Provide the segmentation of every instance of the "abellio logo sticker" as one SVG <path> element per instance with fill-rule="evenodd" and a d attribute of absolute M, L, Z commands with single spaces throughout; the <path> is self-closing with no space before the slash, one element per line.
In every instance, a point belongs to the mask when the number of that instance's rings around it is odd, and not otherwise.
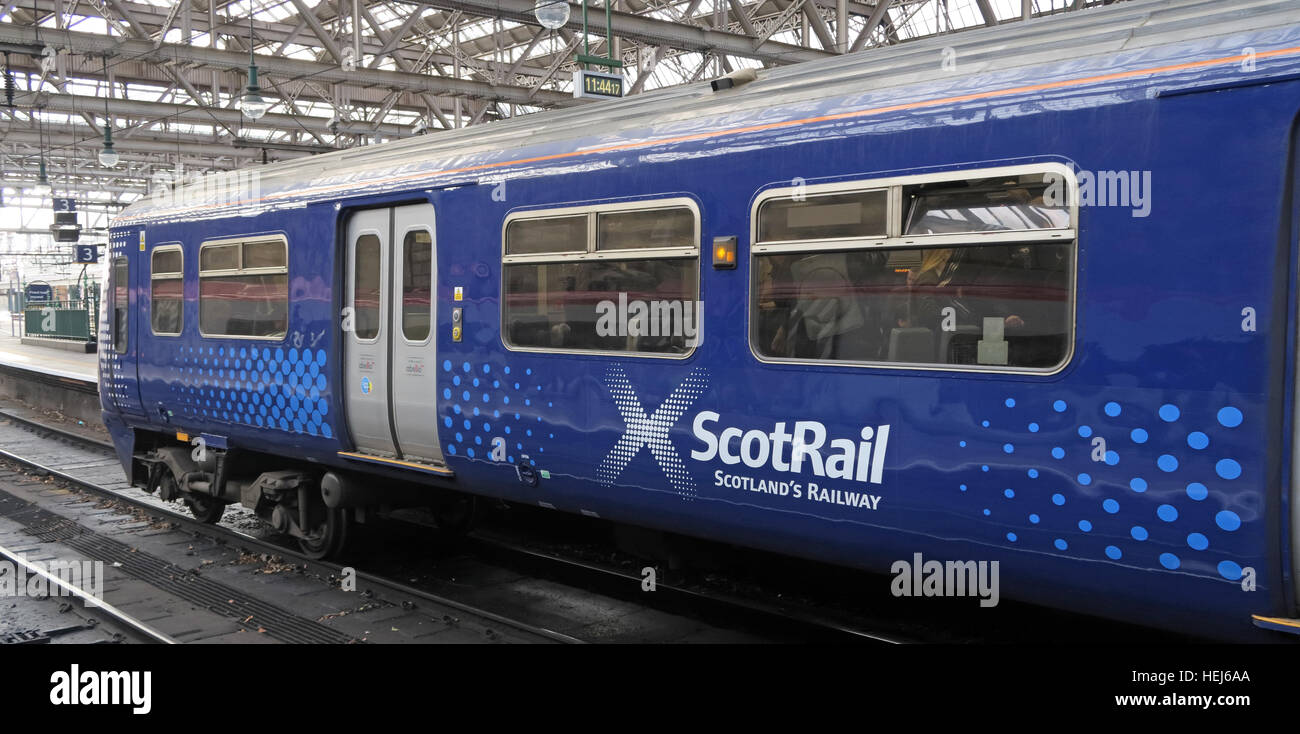
<path fill-rule="evenodd" d="M 737 474 L 725 467 L 713 470 L 713 486 L 800 501 L 833 504 L 865 510 L 878 510 L 881 496 L 868 491 L 875 485 L 881 485 L 890 434 L 890 425 L 862 426 L 855 437 L 831 437 L 825 424 L 814 420 L 776 421 L 770 430 L 760 428 L 748 429 L 722 425 L 722 416 L 713 410 L 697 411 L 689 424 L 696 442 L 689 454 L 693 461 L 743 467 L 777 474 Z M 641 449 L 648 447 L 669 483 L 684 500 L 693 500 L 698 492 L 696 480 L 668 435 L 708 386 L 708 369 L 694 368 L 653 413 L 646 414 L 639 395 L 620 365 L 611 365 L 604 379 L 623 419 L 625 430 L 596 471 L 601 484 L 612 485 Z M 804 481 L 809 474 L 818 479 Z"/>

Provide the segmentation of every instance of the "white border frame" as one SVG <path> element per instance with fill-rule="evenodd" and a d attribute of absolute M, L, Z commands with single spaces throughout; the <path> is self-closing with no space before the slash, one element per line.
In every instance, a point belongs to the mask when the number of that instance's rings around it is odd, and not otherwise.
<path fill-rule="evenodd" d="M 640 357 L 660 359 L 684 360 L 693 356 L 703 339 L 703 314 L 697 314 L 700 332 L 693 347 L 680 354 L 653 352 L 570 349 L 516 346 L 508 341 L 506 325 L 506 267 L 513 264 L 540 264 L 608 260 L 695 259 L 696 284 L 694 299 L 697 304 L 701 303 L 702 280 L 701 247 L 702 219 L 699 204 L 693 199 L 682 195 L 667 198 L 650 198 L 600 204 L 580 205 L 548 209 L 525 210 L 508 213 L 503 221 L 500 238 L 502 259 L 500 281 L 499 339 L 506 350 L 517 352 L 595 356 Z M 694 218 L 694 243 L 693 247 L 631 249 L 600 252 L 596 250 L 596 222 L 598 213 L 677 208 L 689 208 Z M 506 230 L 511 222 L 526 219 L 539 219 L 586 214 L 588 219 L 586 251 L 506 256 Z"/>
<path fill-rule="evenodd" d="M 1060 373 L 1073 361 L 1077 332 L 1077 305 L 1079 252 L 1078 185 L 1075 170 L 1061 163 L 1045 162 L 1018 165 L 950 170 L 943 172 L 766 189 L 755 196 L 750 209 L 750 230 L 749 281 L 745 308 L 747 324 L 746 332 L 749 351 L 759 362 L 767 364 L 813 365 L 843 368 L 859 368 L 1048 376 Z M 755 345 L 756 320 L 753 315 L 757 292 L 756 256 L 765 254 L 808 253 L 875 248 L 906 249 L 946 246 L 970 246 L 1022 242 L 1055 242 L 1073 242 L 1070 261 L 1069 332 L 1066 352 L 1060 363 L 1051 368 L 1037 369 L 980 365 L 782 358 L 761 355 Z M 1058 174 L 1064 178 L 1071 228 L 933 235 L 902 235 L 902 191 L 904 186 L 1025 174 Z M 788 198 L 796 190 L 808 195 L 819 193 L 863 191 L 884 188 L 890 189 L 889 237 L 880 238 L 821 240 L 756 244 L 758 207 L 771 198 Z"/>
<path fill-rule="evenodd" d="M 212 334 L 202 331 L 202 281 L 204 277 L 216 277 L 242 275 L 262 275 L 289 274 L 289 240 L 283 233 L 270 233 L 262 235 L 252 235 L 203 241 L 198 247 L 197 281 L 199 288 L 199 319 L 198 326 L 200 337 L 208 339 L 242 339 L 262 341 L 283 341 L 288 338 L 291 301 L 288 291 L 285 298 L 286 314 L 286 329 L 284 334 L 276 336 L 263 336 L 232 334 Z M 242 265 L 243 255 L 243 244 L 264 242 L 277 241 L 283 245 L 285 254 L 285 267 L 268 267 L 244 269 Z M 229 269 L 204 272 L 202 268 L 202 251 L 209 246 L 233 245 L 241 245 L 238 249 L 240 266 L 234 270 Z"/>
<path fill-rule="evenodd" d="M 159 244 L 149 251 L 149 294 L 150 316 L 150 330 L 152 335 L 163 337 L 177 337 L 182 335 L 184 331 L 186 308 L 184 289 L 185 275 L 184 266 L 185 262 L 184 249 L 182 244 L 178 242 Z M 180 280 L 182 284 L 180 329 L 176 332 L 160 332 L 153 329 L 153 318 L 155 300 L 153 286 L 155 280 Z M 180 271 L 174 274 L 168 273 L 158 277 L 154 271 L 154 256 L 160 252 L 174 251 L 180 252 L 181 258 Z"/>
<path fill-rule="evenodd" d="M 406 275 L 407 263 L 405 259 L 405 241 L 407 236 L 414 232 L 424 231 L 431 237 L 428 245 L 431 257 L 430 264 L 431 269 L 430 278 L 430 302 L 428 307 L 429 323 L 429 332 L 423 340 L 413 341 L 406 337 L 403 311 L 396 314 L 395 322 L 400 323 L 400 333 L 404 344 L 410 346 L 427 346 L 433 337 L 436 328 L 435 317 L 435 307 L 437 300 L 437 291 L 438 285 L 436 276 L 437 250 L 434 230 L 426 224 L 419 224 L 408 227 L 402 234 L 402 251 L 400 252 L 403 275 Z M 401 284 L 393 284 L 393 293 L 401 293 L 400 303 L 404 312 L 405 305 L 405 294 Z M 394 241 L 394 260 L 399 255 Z"/>

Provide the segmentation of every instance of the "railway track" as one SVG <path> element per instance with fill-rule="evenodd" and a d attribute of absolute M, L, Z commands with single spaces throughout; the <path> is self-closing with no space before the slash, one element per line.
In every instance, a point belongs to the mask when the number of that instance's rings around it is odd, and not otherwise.
<path fill-rule="evenodd" d="M 622 571 L 540 551 L 502 537 L 478 535 L 463 540 L 462 547 L 472 554 L 518 571 L 544 576 L 551 581 L 616 599 L 619 606 L 651 605 L 662 614 L 701 620 L 708 626 L 743 628 L 743 637 L 721 636 L 724 641 L 849 641 L 884 644 L 908 641 L 896 635 L 861 629 L 744 600 L 716 597 L 668 585 L 659 585 L 652 596 L 640 592 L 642 578 Z M 66 469 L 46 457 L 35 457 L 23 451 L 3 448 L 0 456 L 38 473 L 54 477 L 87 492 L 146 511 L 183 526 L 188 531 L 223 542 L 238 543 L 256 552 L 277 554 L 320 574 L 336 578 L 353 571 L 358 582 L 371 589 L 384 589 L 547 638 L 552 642 L 624 641 L 623 637 L 604 632 L 588 637 L 530 624 L 419 586 L 396 581 L 390 574 L 366 571 L 330 561 L 314 561 L 298 553 L 293 543 L 259 536 L 238 526 L 257 523 L 249 514 L 231 513 L 218 526 L 201 523 L 170 505 L 127 485 L 124 478 L 116 482 L 91 479 L 85 473 Z M 111 444 L 80 433 L 7 410 L 0 410 L 0 418 L 35 437 L 57 440 L 111 462 L 109 475 L 117 462 Z M 97 468 L 78 455 L 73 462 L 81 468 Z M 688 638 L 708 641 L 708 633 Z M 626 641 L 646 641 L 633 633 Z M 461 579 L 456 579 L 457 592 L 463 592 Z"/>
<path fill-rule="evenodd" d="M 36 564 L 31 563 L 23 554 L 7 546 L 0 545 L 0 557 L 27 575 L 41 577 L 54 595 L 73 597 L 88 610 L 92 609 L 95 616 L 88 620 L 91 624 L 71 625 L 54 630 L 25 630 L 13 635 L 7 642 L 20 644 L 48 642 L 54 635 L 86 627 L 97 627 L 102 618 L 107 618 L 115 630 L 121 630 L 121 636 L 136 642 L 167 645 L 176 644 L 177 640 L 134 616 L 100 599 L 93 590 L 85 588 L 85 584 L 76 584 Z M 116 643 L 127 639 L 114 639 Z"/>
<path fill-rule="evenodd" d="M 482 620 L 492 625 L 511 629 L 538 641 L 572 644 L 583 642 L 578 638 L 428 592 L 381 576 L 331 562 L 310 560 L 295 551 L 291 545 L 272 542 L 232 527 L 205 525 L 159 501 L 149 501 L 148 496 L 134 496 L 117 488 L 111 488 L 22 453 L 7 449 L 0 449 L 0 456 L 39 474 L 55 478 L 86 492 L 142 510 L 152 515 L 162 517 L 192 533 L 226 543 L 234 543 L 254 552 L 266 553 L 285 558 L 315 574 L 338 579 L 347 574 L 353 575 L 367 598 L 386 591 L 406 608 L 413 608 L 411 600 L 417 600 L 425 605 Z M 111 446 L 74 432 L 40 423 L 31 419 L 5 412 L 0 414 L 0 418 L 23 425 L 29 429 L 98 450 L 111 457 Z"/>
<path fill-rule="evenodd" d="M 707 584 L 658 582 L 652 595 L 642 591 L 643 577 L 621 565 L 554 551 L 545 544 L 490 528 L 457 540 L 454 556 L 439 558 L 437 564 L 451 568 L 441 575 L 424 573 L 420 562 L 410 562 L 411 545 L 402 543 L 385 558 L 369 559 L 383 571 L 358 573 L 358 579 L 375 588 L 387 588 L 488 618 L 495 618 L 483 605 L 497 602 L 494 588 L 477 595 L 466 587 L 465 578 L 509 573 L 522 574 L 608 597 L 632 606 L 649 606 L 664 614 L 697 619 L 719 628 L 741 628 L 751 635 L 742 641 L 896 644 L 916 642 L 1006 642 L 1021 639 L 1023 635 L 1048 634 L 1066 624 L 1085 635 L 1114 640 L 1116 634 L 1150 642 L 1152 631 L 1037 609 L 1016 615 L 999 629 L 978 629 L 969 621 L 950 626 L 944 616 L 904 618 L 896 614 L 840 610 L 783 598 L 778 594 L 729 594 Z M 337 576 L 346 568 L 338 563 L 305 559 L 290 540 L 255 536 L 253 529 L 262 525 L 248 513 L 229 512 L 220 525 L 206 525 L 124 482 L 93 482 L 11 451 L 0 449 L 0 456 L 65 480 L 89 492 L 160 514 L 196 533 L 290 558 L 318 573 Z M 0 418 L 30 432 L 90 450 L 113 460 L 113 474 L 120 477 L 112 445 L 78 432 L 1 409 Z M 586 634 L 576 630 L 561 633 L 547 626 L 542 633 L 559 642 L 600 641 L 644 641 L 631 632 Z M 485 599 L 484 603 L 467 603 L 452 596 Z M 508 624 L 511 618 L 501 615 L 499 624 Z M 393 580 L 414 577 L 409 584 Z"/>
<path fill-rule="evenodd" d="M 740 614 L 749 618 L 750 624 L 762 627 L 777 622 L 788 628 L 796 628 L 812 640 L 847 639 L 870 643 L 894 644 L 913 641 L 901 635 L 865 629 L 807 610 L 793 610 L 753 600 L 713 595 L 671 584 L 656 584 L 656 604 L 673 610 L 716 617 Z M 643 577 L 618 568 L 547 552 L 525 544 L 500 533 L 476 533 L 464 540 L 465 549 L 483 556 L 497 558 L 532 571 L 626 597 L 629 590 L 641 588 Z M 112 443 L 96 440 L 86 435 L 0 409 L 0 417 L 58 438 L 112 452 Z M 158 506 L 187 523 L 202 526 L 187 516 L 159 502 Z M 258 543 L 268 543 L 281 551 L 293 553 L 292 546 L 246 536 Z M 784 634 L 800 634 L 796 629 L 785 629 Z"/>

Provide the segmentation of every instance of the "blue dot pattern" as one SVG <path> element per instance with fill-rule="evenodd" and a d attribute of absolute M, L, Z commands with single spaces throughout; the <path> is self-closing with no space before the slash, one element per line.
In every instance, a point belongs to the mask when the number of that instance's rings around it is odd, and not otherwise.
<path fill-rule="evenodd" d="M 177 373 L 169 385 L 182 416 L 192 420 L 211 420 L 326 438 L 335 437 L 330 410 L 331 401 L 326 352 L 321 350 L 231 344 L 218 346 L 181 347 L 175 367 Z"/>
<path fill-rule="evenodd" d="M 442 408 L 444 426 L 463 425 L 464 431 L 455 433 L 443 447 L 445 456 L 496 462 L 491 456 L 494 438 L 504 443 L 505 453 L 504 465 L 511 466 L 521 464 L 537 467 L 546 454 L 546 450 L 554 436 L 539 414 L 519 411 L 521 405 L 537 411 L 546 393 L 543 385 L 538 383 L 531 368 L 523 370 L 493 362 L 455 364 L 449 360 L 443 360 L 438 378 L 444 383 L 443 394 L 449 400 Z M 546 400 L 547 407 L 554 407 L 553 401 Z M 464 386 L 476 387 L 477 391 L 466 390 Z"/>
<path fill-rule="evenodd" d="M 1231 558 L 1231 536 L 1240 533 L 1245 521 L 1237 508 L 1225 507 L 1231 483 L 1240 483 L 1247 469 L 1224 449 L 1234 444 L 1230 435 L 1248 419 L 1241 409 L 1224 401 L 1216 405 L 1194 405 L 1175 398 L 1144 405 L 1119 399 L 1105 399 L 1089 404 L 1076 400 L 1005 395 L 984 414 L 973 414 L 973 429 L 957 443 L 968 458 L 959 496 L 976 504 L 970 508 L 997 521 L 986 523 L 997 532 L 990 540 L 1085 559 L 1103 558 L 1137 567 L 1239 580 L 1245 569 L 1241 558 Z M 1017 465 L 989 468 L 987 462 L 993 451 Z"/>

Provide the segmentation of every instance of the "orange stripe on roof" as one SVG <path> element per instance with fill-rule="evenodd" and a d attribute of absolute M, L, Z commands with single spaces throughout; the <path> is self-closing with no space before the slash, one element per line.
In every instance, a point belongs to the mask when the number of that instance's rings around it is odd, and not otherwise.
<path fill-rule="evenodd" d="M 303 196 L 352 188 L 358 185 L 372 186 L 396 183 L 409 180 L 535 163 L 684 142 L 862 117 L 1033 92 L 1053 90 L 1117 80 L 1239 63 L 1248 59 L 1259 59 L 1300 54 L 1300 46 L 1252 53 L 1077 78 L 918 101 L 812 117 L 731 128 L 651 140 L 623 143 L 596 148 L 490 163 L 485 163 L 433 172 L 421 172 L 368 181 L 284 192 L 254 199 L 241 200 L 231 204 L 211 205 L 172 210 L 171 213 L 188 212 L 231 206 L 240 206 L 279 198 Z"/>

